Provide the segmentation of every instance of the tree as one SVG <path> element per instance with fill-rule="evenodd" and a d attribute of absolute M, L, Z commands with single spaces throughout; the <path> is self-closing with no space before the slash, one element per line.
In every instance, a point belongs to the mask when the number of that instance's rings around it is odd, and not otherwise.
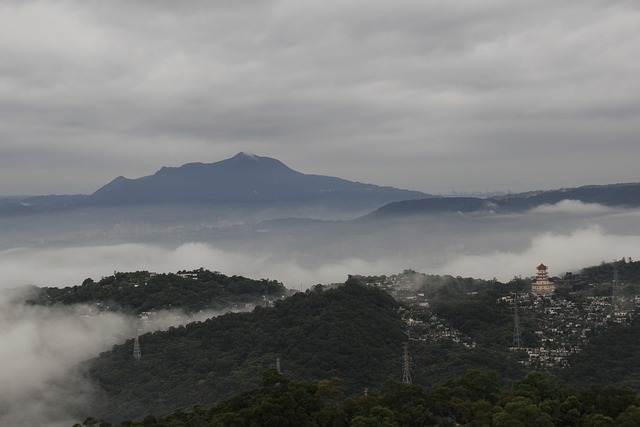
<path fill-rule="evenodd" d="M 640 427 L 640 407 L 635 405 L 631 405 L 615 419 L 615 425 L 619 427 Z"/>
<path fill-rule="evenodd" d="M 505 405 L 503 409 L 494 414 L 492 419 L 494 427 L 553 427 L 553 423 L 550 416 L 542 411 L 532 400 L 524 397 L 517 397 Z"/>
<path fill-rule="evenodd" d="M 353 418 L 351 425 L 354 427 L 398 427 L 398 425 L 395 421 L 393 412 L 389 409 L 382 406 L 376 406 L 371 409 L 369 416 L 359 415 Z"/>

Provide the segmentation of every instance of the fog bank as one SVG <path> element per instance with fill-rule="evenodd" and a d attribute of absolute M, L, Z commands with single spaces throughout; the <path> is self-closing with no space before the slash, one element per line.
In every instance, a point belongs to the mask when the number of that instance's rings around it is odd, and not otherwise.
<path fill-rule="evenodd" d="M 0 426 L 69 426 L 76 422 L 68 416 L 70 412 L 85 405 L 92 392 L 90 385 L 85 382 L 77 370 L 78 363 L 94 356 L 131 335 L 132 319 L 112 313 L 103 313 L 99 315 L 89 306 L 56 307 L 26 306 L 8 299 L 5 294 L 0 294 Z"/>
<path fill-rule="evenodd" d="M 307 287 L 319 283 L 341 282 L 345 280 L 348 274 L 355 272 L 374 274 L 382 274 L 395 269 L 393 263 L 382 260 L 369 262 L 359 258 L 352 258 L 321 265 L 312 269 L 304 267 L 294 261 L 278 260 L 271 256 L 262 256 L 225 251 L 204 243 L 187 243 L 173 249 L 155 245 L 130 243 L 118 245 L 90 247 L 52 248 L 21 248 L 0 252 L 0 286 L 5 288 L 27 285 L 63 287 L 77 285 L 87 278 L 97 279 L 110 275 L 115 271 L 132 271 L 145 270 L 160 273 L 174 272 L 185 269 L 196 269 L 202 267 L 228 275 L 241 275 L 253 278 L 269 278 L 281 281 L 293 288 Z"/>
<path fill-rule="evenodd" d="M 640 255 L 640 236 L 634 235 L 624 235 L 606 234 L 601 227 L 594 225 L 565 234 L 548 232 L 541 234 L 532 239 L 530 246 L 522 252 L 496 251 L 481 255 L 463 255 L 443 266 L 439 271 L 457 275 L 488 279 L 495 277 L 501 281 L 508 281 L 515 276 L 535 276 L 535 267 L 542 262 L 550 267 L 550 275 L 560 275 L 569 271 L 579 271 L 581 268 L 599 264 L 603 261 L 619 260 L 623 257 L 631 257 L 636 260 Z"/>

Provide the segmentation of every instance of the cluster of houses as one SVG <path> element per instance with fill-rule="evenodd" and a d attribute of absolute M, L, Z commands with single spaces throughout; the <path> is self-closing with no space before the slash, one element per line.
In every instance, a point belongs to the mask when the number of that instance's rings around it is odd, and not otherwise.
<path fill-rule="evenodd" d="M 537 268 L 529 291 L 505 296 L 498 299 L 497 303 L 507 304 L 513 311 L 512 327 L 514 332 L 511 350 L 522 353 L 521 363 L 534 369 L 547 369 L 568 365 L 568 357 L 580 351 L 596 333 L 614 323 L 629 323 L 640 310 L 640 296 L 591 296 L 584 294 L 579 298 L 566 298 L 555 294 L 559 286 L 572 291 L 579 291 L 588 288 L 586 279 L 580 275 L 566 274 L 561 278 L 550 280 L 547 265 L 540 264 Z M 424 293 L 420 292 L 409 273 L 386 277 L 385 282 L 380 284 L 397 299 L 407 303 L 410 309 L 405 310 L 404 317 L 409 338 L 426 341 L 451 340 L 471 348 L 476 347 L 472 339 L 449 325 L 444 320 L 437 317 L 429 308 L 429 302 Z"/>
<path fill-rule="evenodd" d="M 462 333 L 458 330 L 447 325 L 445 321 L 429 311 L 428 305 L 421 305 L 420 308 L 414 308 L 404 316 L 406 327 L 406 333 L 410 339 L 427 342 L 434 341 L 449 340 L 463 345 L 468 348 L 475 348 L 476 344 L 470 337 Z"/>
<path fill-rule="evenodd" d="M 529 329 L 533 329 L 535 338 L 529 344 L 525 338 L 518 346 L 511 347 L 512 351 L 525 351 L 528 357 L 521 362 L 533 368 L 542 369 L 568 365 L 568 357 L 580 351 L 596 333 L 614 323 L 626 324 L 632 320 L 640 306 L 640 297 L 585 296 L 574 301 L 563 298 L 550 298 L 544 295 L 526 294 L 501 298 L 515 307 L 516 303 L 521 316 L 517 319 L 526 325 L 519 325 L 519 330 L 525 326 Z"/>

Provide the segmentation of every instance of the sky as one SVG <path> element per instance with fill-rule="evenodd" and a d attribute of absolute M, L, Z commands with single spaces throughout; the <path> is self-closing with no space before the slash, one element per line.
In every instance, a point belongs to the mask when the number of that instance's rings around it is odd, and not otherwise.
<path fill-rule="evenodd" d="M 438 193 L 530 190 L 637 181 L 640 120 L 640 3 L 633 0 L 461 0 L 454 2 L 427 0 L 381 1 L 377 0 L 147 1 L 60 0 L 56 1 L 3 0 L 0 9 L 0 195 L 31 194 L 90 194 L 119 175 L 135 178 L 151 174 L 162 167 L 223 160 L 243 151 L 276 158 L 300 172 L 337 176 L 351 180 Z"/>

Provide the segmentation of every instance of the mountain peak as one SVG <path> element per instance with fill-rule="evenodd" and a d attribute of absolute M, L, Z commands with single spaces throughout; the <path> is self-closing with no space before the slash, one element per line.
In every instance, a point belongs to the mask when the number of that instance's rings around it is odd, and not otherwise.
<path fill-rule="evenodd" d="M 252 153 L 243 152 L 239 152 L 239 153 L 232 157 L 228 159 L 222 161 L 223 163 L 227 162 L 236 163 L 257 163 L 261 162 L 262 163 L 276 160 L 271 158 L 258 156 Z"/>
<path fill-rule="evenodd" d="M 258 160 L 259 158 L 259 156 L 254 155 L 256 154 L 246 152 L 242 151 L 244 152 L 240 152 L 233 157 L 235 159 L 247 159 Z"/>
<path fill-rule="evenodd" d="M 208 165 L 211 166 L 218 165 L 216 167 L 233 168 L 227 172 L 232 172 L 233 170 L 254 171 L 254 172 L 261 171 L 268 171 L 272 172 L 277 171 L 281 173 L 297 173 L 279 160 L 269 157 L 260 156 L 246 152 L 239 152 L 238 154 L 228 159 Z"/>

